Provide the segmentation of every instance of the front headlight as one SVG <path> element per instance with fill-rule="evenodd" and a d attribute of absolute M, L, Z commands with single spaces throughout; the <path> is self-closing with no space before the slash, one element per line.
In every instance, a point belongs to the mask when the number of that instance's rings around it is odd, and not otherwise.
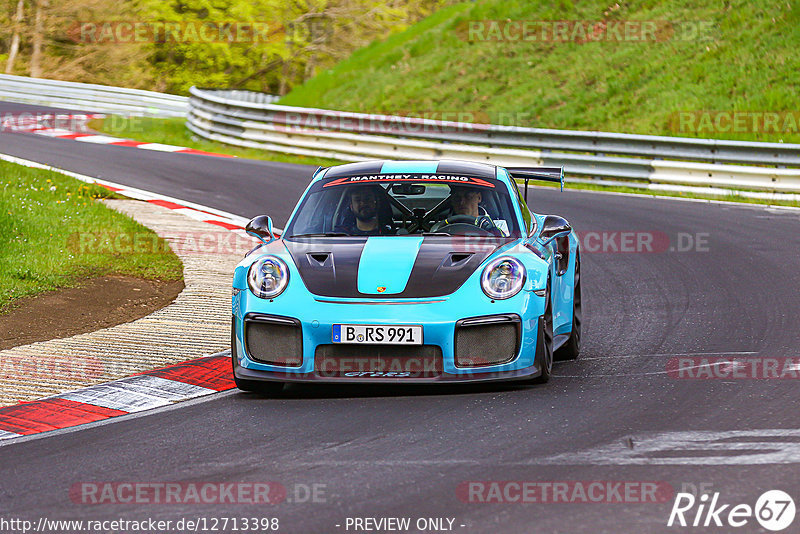
<path fill-rule="evenodd" d="M 516 259 L 512 257 L 501 257 L 490 262 L 485 268 L 481 277 L 481 285 L 483 290 L 486 295 L 493 299 L 506 299 L 514 296 L 521 290 L 525 282 L 526 276 L 526 271 L 524 266 Z"/>
<path fill-rule="evenodd" d="M 266 256 L 257 260 L 250 266 L 247 278 L 249 286 L 254 295 L 260 298 L 269 299 L 277 296 L 284 291 L 288 283 L 289 275 L 288 268 L 283 260 L 274 256 Z"/>

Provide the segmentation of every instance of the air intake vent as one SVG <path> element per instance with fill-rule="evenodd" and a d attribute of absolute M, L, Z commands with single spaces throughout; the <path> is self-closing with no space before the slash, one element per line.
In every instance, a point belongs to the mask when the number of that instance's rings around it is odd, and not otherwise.
<path fill-rule="evenodd" d="M 272 365 L 290 367 L 299 367 L 302 363 L 302 329 L 298 320 L 288 318 L 268 316 L 259 314 L 249 314 L 245 319 L 245 346 L 249 357 L 258 362 Z"/>
<path fill-rule="evenodd" d="M 469 259 L 474 253 L 452 253 L 450 257 L 453 265 L 459 264 Z"/>
<path fill-rule="evenodd" d="M 322 252 L 320 253 L 308 253 L 307 256 L 309 260 L 312 265 L 321 266 L 325 266 L 328 261 L 330 257 L 330 253 L 326 252 Z"/>
<path fill-rule="evenodd" d="M 472 318 L 456 322 L 455 337 L 455 363 L 457 367 L 482 367 L 507 363 L 513 360 L 518 355 L 520 338 L 520 320 L 518 315 L 503 315 Z"/>
<path fill-rule="evenodd" d="M 456 268 L 461 267 L 467 264 L 468 260 L 472 257 L 474 253 L 470 252 L 452 252 L 443 260 L 442 266 L 446 268 Z"/>

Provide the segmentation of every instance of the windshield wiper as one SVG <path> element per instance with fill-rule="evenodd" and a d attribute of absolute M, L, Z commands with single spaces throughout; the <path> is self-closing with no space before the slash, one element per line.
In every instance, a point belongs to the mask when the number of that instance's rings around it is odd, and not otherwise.
<path fill-rule="evenodd" d="M 350 235 L 346 233 L 336 232 L 329 232 L 325 233 L 313 233 L 297 234 L 289 236 L 289 238 L 316 237 L 347 237 Z"/>
<path fill-rule="evenodd" d="M 423 232 L 422 235 L 425 236 L 446 236 L 451 237 L 454 235 L 444 232 Z"/>

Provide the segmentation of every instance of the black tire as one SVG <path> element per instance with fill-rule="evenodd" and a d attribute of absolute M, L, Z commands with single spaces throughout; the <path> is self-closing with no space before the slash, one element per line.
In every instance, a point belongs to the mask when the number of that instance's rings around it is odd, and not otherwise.
<path fill-rule="evenodd" d="M 563 361 L 574 360 L 578 358 L 580 353 L 581 347 L 582 309 L 580 268 L 580 257 L 579 254 L 576 258 L 573 305 L 573 318 L 572 331 L 567 341 L 555 352 L 554 357 L 555 361 Z"/>
<path fill-rule="evenodd" d="M 537 377 L 531 379 L 531 383 L 540 384 L 547 383 L 552 375 L 552 368 L 554 359 L 553 348 L 553 322 L 550 283 L 548 279 L 546 298 L 546 305 L 542 323 L 543 323 L 543 350 L 536 352 L 541 352 L 541 356 L 537 353 L 537 359 L 541 357 L 545 361 L 537 361 L 541 369 L 541 374 Z"/>
<path fill-rule="evenodd" d="M 241 391 L 258 393 L 265 395 L 276 394 L 282 391 L 284 384 L 283 382 L 262 381 L 251 380 L 238 378 L 235 373 L 237 366 L 237 353 L 235 333 L 235 319 L 232 319 L 231 334 L 231 353 L 232 373 L 236 387 Z"/>

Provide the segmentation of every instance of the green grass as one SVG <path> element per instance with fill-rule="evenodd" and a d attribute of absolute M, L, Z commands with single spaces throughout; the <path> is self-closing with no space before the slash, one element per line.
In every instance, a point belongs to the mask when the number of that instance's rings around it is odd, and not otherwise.
<path fill-rule="evenodd" d="M 706 111 L 794 112 L 800 121 L 800 53 L 800 5 L 796 2 L 684 0 L 674 1 L 639 0 L 618 3 L 600 0 L 546 2 L 523 0 L 485 0 L 454 5 L 399 33 L 355 52 L 351 57 L 298 87 L 281 100 L 281 104 L 375 113 L 404 113 L 434 117 L 449 112 L 468 112 L 478 121 L 534 127 L 800 143 L 799 127 L 790 123 L 778 133 L 711 131 L 678 131 L 674 122 L 677 112 Z M 469 22 L 486 20 L 539 21 L 688 21 L 709 23 L 699 38 L 669 38 L 656 42 L 517 42 L 469 39 Z"/>
<path fill-rule="evenodd" d="M 285 154 L 250 148 L 244 148 L 208 140 L 199 137 L 185 127 L 185 119 L 181 118 L 162 119 L 154 118 L 109 116 L 105 119 L 94 120 L 89 123 L 90 128 L 105 134 L 140 141 L 186 147 L 204 151 L 231 155 L 242 158 L 301 164 L 328 166 L 340 164 L 340 161 L 306 156 Z"/>
<path fill-rule="evenodd" d="M 0 312 L 7 312 L 15 300 L 54 289 L 79 285 L 82 279 L 111 274 L 129 275 L 147 279 L 178 281 L 182 276 L 182 263 L 172 251 L 125 252 L 126 241 L 120 241 L 120 246 L 101 250 L 90 245 L 81 247 L 81 235 L 85 244 L 94 244 L 116 235 L 141 236 L 142 240 L 151 242 L 158 237 L 150 230 L 126 216 L 107 207 L 96 199 L 117 197 L 102 187 L 87 184 L 55 172 L 29 168 L 0 161 L 0 266 Z M 88 234 L 94 234 L 90 242 Z"/>

